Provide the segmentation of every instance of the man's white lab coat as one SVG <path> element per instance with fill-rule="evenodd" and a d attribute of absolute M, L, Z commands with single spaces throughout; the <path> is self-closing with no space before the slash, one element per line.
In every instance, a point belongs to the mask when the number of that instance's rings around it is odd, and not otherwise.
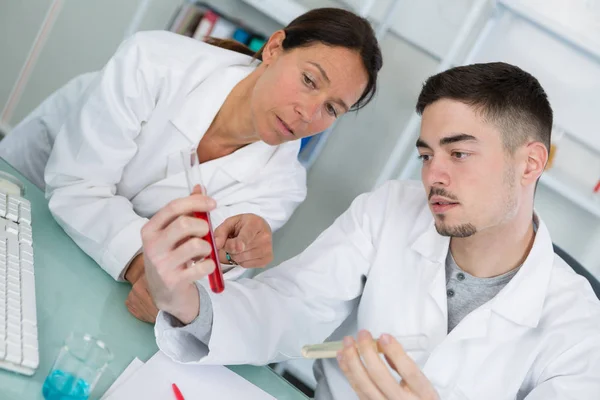
<path fill-rule="evenodd" d="M 215 295 L 208 290 L 215 314 L 208 348 L 183 329 L 171 326 L 167 315 L 160 313 L 156 324 L 157 344 L 166 354 L 180 362 L 210 364 L 263 364 L 299 355 L 303 345 L 322 342 L 355 310 L 356 318 L 348 324 L 356 329 L 367 329 L 376 337 L 383 333 L 399 336 L 426 335 L 429 340 L 428 350 L 410 353 L 439 392 L 442 399 L 523 399 L 532 400 L 600 398 L 600 304 L 587 281 L 554 254 L 549 233 L 543 221 L 539 220 L 535 241 L 530 253 L 518 272 L 496 297 L 469 314 L 448 334 L 445 264 L 450 239 L 437 234 L 424 190 L 420 183 L 391 181 L 374 192 L 359 196 L 348 210 L 308 248 L 298 256 L 250 280 L 231 282 L 222 294 Z M 325 362 L 319 367 L 317 399 L 349 400 L 356 397 L 333 359 Z"/>

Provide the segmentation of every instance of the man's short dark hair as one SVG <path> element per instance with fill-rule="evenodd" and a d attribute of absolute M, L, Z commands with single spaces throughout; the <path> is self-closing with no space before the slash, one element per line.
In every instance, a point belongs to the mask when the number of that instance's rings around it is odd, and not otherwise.
<path fill-rule="evenodd" d="M 428 78 L 423 87 L 418 99 L 416 110 L 421 115 L 427 106 L 441 99 L 450 99 L 462 102 L 473 107 L 482 114 L 485 119 L 497 125 L 501 132 L 506 150 L 512 155 L 515 149 L 532 139 L 543 143 L 549 152 L 553 119 L 553 113 L 545 91 L 535 77 L 515 66 L 500 62 L 495 62 L 455 67 Z"/>

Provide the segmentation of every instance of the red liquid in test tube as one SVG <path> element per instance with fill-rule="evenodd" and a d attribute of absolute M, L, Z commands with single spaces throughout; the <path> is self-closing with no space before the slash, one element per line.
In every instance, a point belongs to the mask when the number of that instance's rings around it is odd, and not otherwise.
<path fill-rule="evenodd" d="M 211 290 L 215 293 L 221 293 L 225 287 L 223 275 L 218 258 L 218 252 L 214 238 L 213 228 L 209 213 L 205 212 L 193 212 L 194 216 L 207 222 L 210 231 L 202 239 L 206 241 L 211 245 L 212 251 L 207 257 L 211 259 L 215 264 L 216 268 L 208 277 Z M 205 186 L 202 183 L 200 172 L 200 167 L 196 147 L 188 150 L 182 151 L 182 156 L 189 190 L 191 194 L 194 188 L 199 185 L 202 189 L 202 193 L 206 194 Z"/>
<path fill-rule="evenodd" d="M 209 282 L 211 290 L 215 293 L 221 293 L 224 289 L 224 280 L 222 272 L 220 267 L 220 263 L 217 258 L 218 253 L 215 242 L 211 219 L 208 213 L 204 212 L 194 212 L 195 217 L 201 219 L 205 220 L 208 224 L 209 228 L 209 233 L 202 239 L 211 244 L 212 249 L 211 253 L 208 257 L 215 263 L 216 267 L 214 271 L 209 275 Z"/>

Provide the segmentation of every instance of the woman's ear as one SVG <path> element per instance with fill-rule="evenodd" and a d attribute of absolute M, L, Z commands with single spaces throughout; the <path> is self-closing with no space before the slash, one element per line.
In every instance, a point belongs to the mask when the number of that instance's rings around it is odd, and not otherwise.
<path fill-rule="evenodd" d="M 283 42 L 286 36 L 285 31 L 279 30 L 272 34 L 267 42 L 263 48 L 262 55 L 263 64 L 267 65 L 273 63 L 280 55 L 283 51 Z"/>
<path fill-rule="evenodd" d="M 526 147 L 526 166 L 522 178 L 524 184 L 534 184 L 542 174 L 548 160 L 548 152 L 544 144 L 540 142 L 531 142 Z"/>

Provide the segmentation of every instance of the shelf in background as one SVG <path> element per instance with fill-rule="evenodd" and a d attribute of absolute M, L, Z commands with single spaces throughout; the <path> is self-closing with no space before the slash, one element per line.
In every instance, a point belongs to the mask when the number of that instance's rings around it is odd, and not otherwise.
<path fill-rule="evenodd" d="M 592 192 L 592 188 L 586 188 L 574 182 L 564 175 L 550 169 L 542 174 L 540 179 L 540 183 L 556 192 L 581 208 L 589 212 L 599 219 L 600 217 L 600 199 L 596 199 L 595 196 L 600 198 L 600 194 L 595 194 Z"/>
<path fill-rule="evenodd" d="M 578 4 L 576 8 L 574 4 L 570 4 L 569 11 L 572 13 L 580 13 L 579 17 L 586 21 L 590 20 L 590 25 L 595 27 L 594 32 L 587 32 L 584 34 L 581 25 L 577 29 L 565 23 L 573 15 L 562 15 L 564 21 L 560 21 L 556 16 L 551 16 L 545 11 L 551 9 L 552 5 L 547 3 L 546 0 L 529 1 L 517 0 L 500 0 L 498 3 L 520 17 L 524 18 L 560 40 L 567 43 L 596 60 L 600 62 L 600 24 L 594 23 L 593 25 L 592 19 L 595 13 L 593 10 L 584 10 L 582 4 Z M 533 4 L 537 2 L 539 7 L 546 7 L 542 11 L 535 9 Z"/>
<path fill-rule="evenodd" d="M 292 0 L 241 0 L 244 2 L 254 7 L 270 17 L 284 26 L 288 25 L 291 21 L 308 10 L 307 8 Z"/>

